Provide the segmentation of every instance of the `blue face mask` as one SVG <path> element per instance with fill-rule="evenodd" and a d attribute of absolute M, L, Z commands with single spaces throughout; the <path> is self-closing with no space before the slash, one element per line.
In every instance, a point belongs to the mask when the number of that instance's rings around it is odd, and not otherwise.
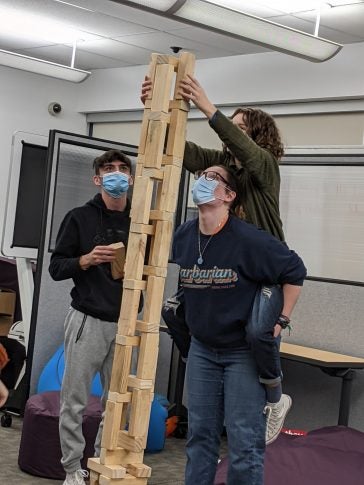
<path fill-rule="evenodd" d="M 214 201 L 216 198 L 214 194 L 216 188 L 219 182 L 216 180 L 208 180 L 202 175 L 194 184 L 192 188 L 192 194 L 193 200 L 195 204 L 200 205 L 210 202 Z"/>
<path fill-rule="evenodd" d="M 114 172 L 103 175 L 101 178 L 102 182 L 101 183 L 104 190 L 107 194 L 114 198 L 119 198 L 128 191 L 129 187 L 129 175 L 119 172 Z"/>

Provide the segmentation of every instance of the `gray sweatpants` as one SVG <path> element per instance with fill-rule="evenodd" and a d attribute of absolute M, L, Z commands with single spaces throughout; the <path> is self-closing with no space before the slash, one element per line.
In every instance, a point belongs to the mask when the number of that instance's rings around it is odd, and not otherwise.
<path fill-rule="evenodd" d="M 97 372 L 100 372 L 101 381 L 104 391 L 102 398 L 102 407 L 105 408 L 110 381 L 117 328 L 117 323 L 103 321 L 84 314 L 71 307 L 65 319 L 65 367 L 61 392 L 61 401 L 59 426 L 62 455 L 61 463 L 67 473 L 71 473 L 81 468 L 80 462 L 83 456 L 85 442 L 82 432 L 83 413 L 87 405 L 93 379 Z M 95 443 L 95 454 L 99 456 L 103 424 L 102 419 Z"/>

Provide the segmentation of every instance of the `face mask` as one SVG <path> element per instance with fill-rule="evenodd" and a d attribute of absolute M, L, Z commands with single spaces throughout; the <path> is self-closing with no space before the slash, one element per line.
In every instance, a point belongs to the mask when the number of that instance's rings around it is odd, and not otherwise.
<path fill-rule="evenodd" d="M 102 182 L 100 183 L 107 194 L 114 198 L 120 198 L 123 194 L 127 192 L 129 187 L 129 175 L 119 172 L 114 172 L 103 175 L 101 178 Z"/>
<path fill-rule="evenodd" d="M 208 180 L 202 175 L 194 184 L 192 190 L 192 194 L 193 200 L 195 204 L 200 205 L 210 202 L 214 201 L 216 198 L 214 194 L 216 188 L 219 182 L 216 180 Z"/>

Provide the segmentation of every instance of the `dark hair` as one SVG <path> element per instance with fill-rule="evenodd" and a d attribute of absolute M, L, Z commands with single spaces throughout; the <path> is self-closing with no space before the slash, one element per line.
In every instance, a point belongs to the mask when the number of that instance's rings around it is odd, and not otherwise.
<path fill-rule="evenodd" d="M 236 207 L 240 206 L 241 203 L 240 198 L 240 192 L 238 189 L 238 183 L 236 175 L 234 171 L 227 166 L 225 165 L 219 164 L 215 164 L 217 165 L 213 165 L 213 167 L 219 167 L 223 169 L 225 173 L 224 179 L 225 177 L 228 183 L 228 187 L 226 190 L 230 189 L 235 192 L 236 196 L 234 200 L 231 204 L 229 208 L 229 209 L 231 213 L 235 213 L 235 211 Z"/>
<path fill-rule="evenodd" d="M 232 120 L 236 115 L 241 113 L 243 115 L 244 121 L 247 127 L 247 134 L 256 144 L 272 153 L 277 160 L 281 159 L 284 154 L 284 148 L 278 128 L 273 117 L 269 114 L 260 109 L 254 108 L 246 108 L 238 107 L 230 117 Z"/>
<path fill-rule="evenodd" d="M 112 149 L 107 151 L 102 155 L 96 158 L 93 163 L 93 167 L 96 175 L 99 175 L 100 169 L 105 165 L 110 163 L 114 161 L 120 161 L 126 164 L 129 168 L 131 173 L 132 169 L 132 163 L 129 157 L 119 150 Z"/>

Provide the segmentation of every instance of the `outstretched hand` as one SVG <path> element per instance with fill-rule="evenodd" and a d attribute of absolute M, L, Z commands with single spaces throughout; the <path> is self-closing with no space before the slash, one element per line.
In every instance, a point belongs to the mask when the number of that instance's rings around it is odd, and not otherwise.
<path fill-rule="evenodd" d="M 204 90 L 200 84 L 197 79 L 190 75 L 185 76 L 180 83 L 180 93 L 185 101 L 192 101 L 198 109 L 199 109 L 210 119 L 217 110 L 216 106 L 211 103 L 206 94 Z"/>
<path fill-rule="evenodd" d="M 140 98 L 140 99 L 144 106 L 146 101 L 146 100 L 151 92 L 152 90 L 152 82 L 150 78 L 151 77 L 145 76 L 142 86 Z"/>

